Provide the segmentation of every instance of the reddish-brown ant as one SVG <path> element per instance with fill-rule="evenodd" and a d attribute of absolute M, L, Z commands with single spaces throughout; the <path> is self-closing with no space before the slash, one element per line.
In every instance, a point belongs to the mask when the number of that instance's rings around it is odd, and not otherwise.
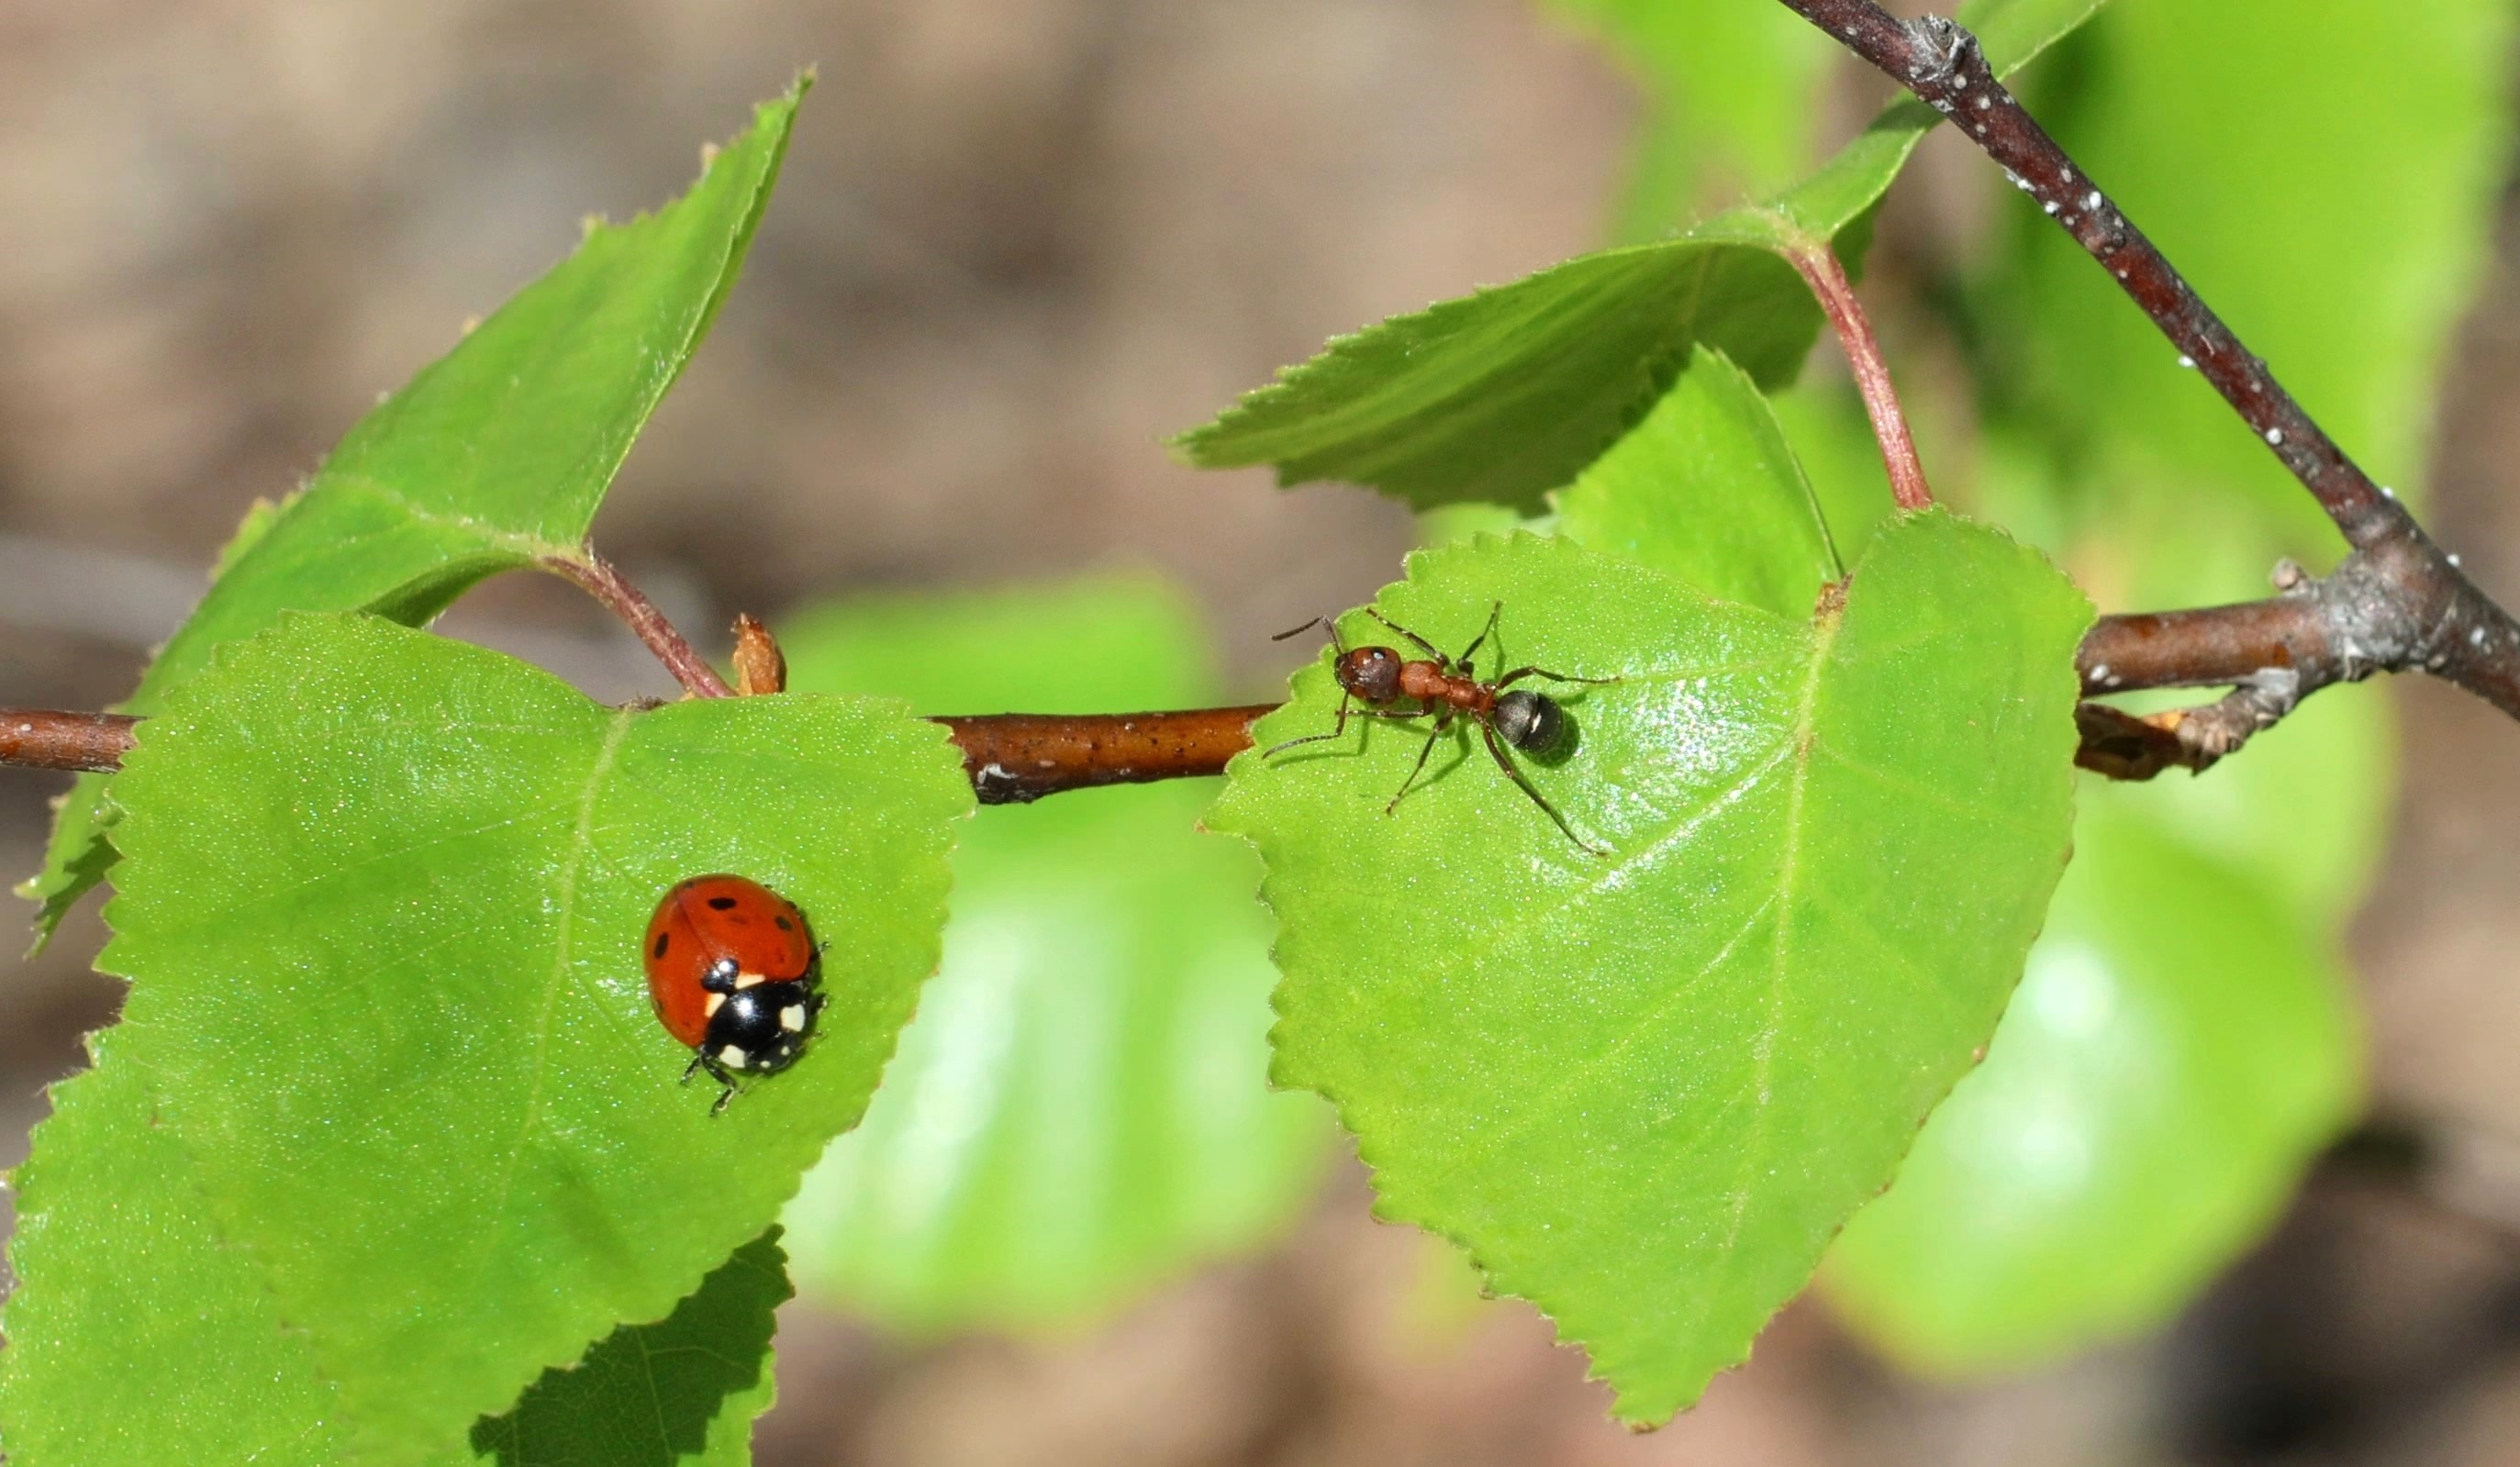
<path fill-rule="evenodd" d="M 1474 722 L 1499 768 L 1581 849 L 1600 857 L 1610 854 L 1582 840 L 1507 754 L 1507 746 L 1544 754 L 1563 738 L 1567 721 L 1563 709 L 1548 695 L 1530 689 L 1504 690 L 1524 678 L 1596 685 L 1617 683 L 1621 679 L 1576 677 L 1530 665 L 1505 671 L 1493 681 L 1478 680 L 1472 659 L 1496 629 L 1503 606 L 1495 602 L 1485 628 L 1459 656 L 1447 657 L 1423 638 L 1367 607 L 1367 613 L 1427 653 L 1425 660 L 1407 660 L 1393 646 L 1344 646 L 1334 621 L 1323 616 L 1272 639 L 1282 641 L 1320 626 L 1327 629 L 1337 656 L 1332 672 L 1343 692 L 1331 732 L 1285 740 L 1263 751 L 1266 759 L 1294 746 L 1340 737 L 1349 716 L 1405 719 L 1433 715 L 1434 722 L 1410 776 L 1384 809 L 1388 816 L 1418 779 L 1433 749 L 1458 716 Z M 1415 700 L 1416 708 L 1352 707 L 1352 703 L 1386 705 L 1404 699 Z"/>

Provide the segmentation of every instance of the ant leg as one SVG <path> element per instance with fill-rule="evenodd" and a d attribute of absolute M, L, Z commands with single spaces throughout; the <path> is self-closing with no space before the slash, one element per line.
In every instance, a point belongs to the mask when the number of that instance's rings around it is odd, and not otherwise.
<path fill-rule="evenodd" d="M 1624 680 L 1621 676 L 1599 677 L 1582 677 L 1562 674 L 1535 666 L 1525 666 L 1501 676 L 1493 686 L 1502 689 L 1527 677 L 1538 677 L 1556 682 L 1595 685 L 1618 684 Z"/>
<path fill-rule="evenodd" d="M 1372 606 L 1364 608 L 1369 614 L 1394 632 L 1407 639 L 1426 653 L 1428 658 L 1440 664 L 1445 663 L 1444 655 L 1431 644 L 1418 634 L 1394 623 Z"/>
<path fill-rule="evenodd" d="M 1483 721 L 1480 725 L 1482 736 L 1495 761 L 1506 774 L 1557 826 L 1578 848 L 1596 856 L 1606 857 L 1610 854 L 1607 850 L 1591 845 L 1576 834 L 1565 821 L 1512 762 L 1500 742 L 1491 725 Z"/>
<path fill-rule="evenodd" d="M 1392 815 L 1397 805 L 1415 783 L 1423 770 L 1433 747 L 1450 726 L 1450 719 L 1440 719 L 1421 746 L 1420 752 L 1409 778 L 1386 805 L 1385 812 L 1386 817 Z"/>
<path fill-rule="evenodd" d="M 1284 749 L 1313 742 L 1337 739 L 1343 733 L 1345 722 L 1350 718 L 1415 718 L 1422 715 L 1423 709 L 1398 710 L 1383 710 L 1350 707 L 1351 695 L 1343 690 L 1341 708 L 1332 732 L 1321 734 L 1299 736 L 1272 746 L 1263 752 L 1262 758 L 1272 757 Z"/>
<path fill-rule="evenodd" d="M 1273 757 L 1284 749 L 1311 742 L 1334 740 L 1343 734 L 1345 724 L 1349 716 L 1352 694 L 1343 689 L 1334 727 L 1329 733 L 1313 735 L 1305 735 L 1283 741 L 1264 751 L 1263 759 Z"/>
<path fill-rule="evenodd" d="M 1476 677 L 1472 659 L 1479 648 L 1496 630 L 1501 613 L 1502 600 L 1492 602 L 1491 614 L 1479 636 L 1475 638 L 1459 657 L 1453 659 L 1453 666 L 1468 676 Z"/>

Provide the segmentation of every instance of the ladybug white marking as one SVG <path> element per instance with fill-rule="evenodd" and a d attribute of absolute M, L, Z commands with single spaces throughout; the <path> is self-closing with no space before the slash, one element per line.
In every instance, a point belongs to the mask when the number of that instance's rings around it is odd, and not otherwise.
<path fill-rule="evenodd" d="M 738 1070 L 745 1069 L 747 1061 L 745 1053 L 740 1046 L 731 1044 L 721 1047 L 719 1054 L 719 1061 L 728 1068 Z"/>
<path fill-rule="evenodd" d="M 807 1012 L 802 1004 L 792 1004 L 780 1009 L 779 1018 L 782 1029 L 791 1032 L 801 1032 L 805 1026 Z"/>

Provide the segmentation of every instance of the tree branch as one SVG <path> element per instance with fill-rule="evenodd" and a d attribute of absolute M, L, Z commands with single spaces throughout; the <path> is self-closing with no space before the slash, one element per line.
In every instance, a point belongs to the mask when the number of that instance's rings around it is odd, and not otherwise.
<path fill-rule="evenodd" d="M 112 772 L 132 744 L 132 730 L 139 720 L 130 715 L 23 709 L 0 709 L 0 765 L 70 772 Z"/>
<path fill-rule="evenodd" d="M 2387 671 L 2425 670 L 2466 689 L 2520 719 L 2520 624 L 2480 591 L 2426 535 L 2390 492 L 2374 485 L 2199 297 L 2146 238 L 1998 82 L 1969 31 L 1941 17 L 1903 22 L 1866 0 L 1780 0 L 1962 127 L 2123 289 L 2319 504 L 2353 551 L 2325 584 L 2343 583 L 2338 594 L 2372 598 L 2342 630 L 2389 629 L 2386 648 L 2346 638 L 2333 643 L 2334 681 Z M 2277 694 L 2258 692 L 2213 719 L 2224 733 L 2281 715 L 2316 684 Z M 2297 661 L 2226 671 L 2275 676 L 2301 666 Z"/>
<path fill-rule="evenodd" d="M 2236 685 L 2233 694 L 2207 708 L 2136 718 L 2102 704 L 2085 703 L 2077 713 L 2084 738 L 2076 762 L 2116 778 L 2149 778 L 2169 768 L 2204 769 L 2316 689 L 2408 663 L 2425 645 L 2369 563 L 2357 556 L 2325 579 L 2313 579 L 2288 566 L 2278 578 L 2282 593 L 2269 600 L 2172 612 L 2101 617 L 2087 634 L 2076 659 L 2086 696 L 2160 688 Z M 1089 715 L 1000 714 L 937 718 L 963 751 L 966 771 L 982 803 L 1025 803 L 1047 794 L 1117 783 L 1214 776 L 1250 743 L 1248 726 L 1275 706 L 1261 704 L 1220 708 Z M 135 717 L 111 714 L 0 709 L 0 767 L 112 772 L 130 747 Z"/>

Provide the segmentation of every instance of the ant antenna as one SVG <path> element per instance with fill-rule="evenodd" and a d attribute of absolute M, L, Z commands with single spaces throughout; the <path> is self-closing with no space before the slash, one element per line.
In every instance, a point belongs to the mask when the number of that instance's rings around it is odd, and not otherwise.
<path fill-rule="evenodd" d="M 1270 639 L 1274 642 L 1281 642 L 1299 636 L 1319 626 L 1327 632 L 1333 649 L 1343 654 L 1345 649 L 1336 625 L 1331 617 L 1323 614 L 1293 629 L 1275 635 Z"/>

